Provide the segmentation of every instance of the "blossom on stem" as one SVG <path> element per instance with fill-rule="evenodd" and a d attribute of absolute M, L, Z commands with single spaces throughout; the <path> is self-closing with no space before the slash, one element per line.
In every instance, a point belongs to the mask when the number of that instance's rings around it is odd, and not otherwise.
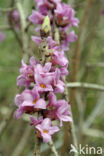
<path fill-rule="evenodd" d="M 30 117 L 30 121 L 31 121 L 30 125 L 33 125 L 36 133 L 36 136 L 43 139 L 43 142 L 48 143 L 51 139 L 52 135 L 60 129 L 56 126 L 53 126 L 52 123 L 54 120 L 59 122 L 60 128 L 63 124 L 63 122 L 72 122 L 72 119 L 69 105 L 67 101 L 63 99 L 56 99 L 56 93 L 60 94 L 64 92 L 65 88 L 64 78 L 68 73 L 68 66 L 69 62 L 64 52 L 65 50 L 69 50 L 69 44 L 76 41 L 77 36 L 73 30 L 68 32 L 69 27 L 77 27 L 79 22 L 75 16 L 75 12 L 70 5 L 61 2 L 61 0 L 35 0 L 36 4 L 37 11 L 33 10 L 31 15 L 29 16 L 29 20 L 34 24 L 39 24 L 35 31 L 40 32 L 40 37 L 33 36 L 31 37 L 34 42 L 39 46 L 40 46 L 39 51 L 41 52 L 41 58 L 42 62 L 36 62 L 31 56 L 29 65 L 25 64 L 22 59 L 22 66 L 20 69 L 20 74 L 17 79 L 17 85 L 26 87 L 21 94 L 17 94 L 15 98 L 15 103 L 18 108 L 14 115 L 16 119 L 20 118 L 23 113 L 35 115 Z M 58 40 L 60 43 L 60 45 L 56 43 L 56 37 L 58 33 Z M 46 46 L 41 46 L 44 42 Z M 16 19 L 18 22 L 18 15 Z"/>
<path fill-rule="evenodd" d="M 57 50 L 53 52 L 53 56 L 51 61 L 52 63 L 52 65 L 60 65 L 61 67 L 68 66 L 69 63 L 67 58 L 65 57 L 64 52 L 65 51 L 59 51 Z"/>
<path fill-rule="evenodd" d="M 34 116 L 31 116 L 30 118 L 31 122 L 30 125 L 34 125 L 35 126 L 39 124 L 43 121 L 43 117 L 41 115 L 38 119 Z"/>
<path fill-rule="evenodd" d="M 69 45 L 71 42 L 75 42 L 77 40 L 77 36 L 74 31 L 72 31 L 69 33 L 68 33 L 63 30 L 62 30 L 60 34 L 61 45 L 60 46 L 63 50 L 68 51 L 69 49 Z"/>
<path fill-rule="evenodd" d="M 21 116 L 24 112 L 28 113 L 32 113 L 40 110 L 41 109 L 46 109 L 46 103 L 44 99 L 40 98 L 40 96 L 36 88 L 32 89 L 34 90 L 28 90 L 28 89 L 21 93 L 22 94 L 17 94 L 15 98 L 15 104 L 16 104 L 18 108 L 16 112 L 15 113 L 15 118 L 17 119 L 21 117 Z"/>
<path fill-rule="evenodd" d="M 52 116 L 52 118 L 57 119 L 60 121 L 60 126 L 62 126 L 62 121 L 69 122 L 67 121 L 72 122 L 72 118 L 70 116 L 69 106 L 67 102 L 68 101 L 62 100 L 58 100 L 57 102 L 56 97 L 54 94 L 55 93 L 50 92 L 49 97 L 49 102 L 48 106 L 53 108 L 54 110 Z M 51 117 L 50 114 L 50 110 L 48 115 Z"/>
<path fill-rule="evenodd" d="M 43 138 L 43 142 L 45 142 L 46 143 L 51 141 L 51 136 L 55 133 L 59 131 L 59 128 L 57 126 L 53 126 L 51 120 L 49 118 L 45 118 L 42 122 L 42 123 L 35 126 L 35 129 L 39 131 L 42 138 Z"/>
<path fill-rule="evenodd" d="M 17 79 L 17 85 L 20 86 L 26 86 L 28 88 L 30 86 L 31 82 L 34 82 L 34 69 L 37 63 L 35 62 L 34 57 L 31 57 L 30 60 L 30 65 L 25 64 L 23 60 L 22 61 L 22 67 L 20 69 L 20 74 L 22 74 L 18 76 Z"/>
<path fill-rule="evenodd" d="M 42 67 L 39 63 L 36 67 L 35 70 L 35 76 L 34 74 L 35 79 L 36 85 L 35 85 L 39 92 L 44 92 L 53 91 L 53 89 L 51 83 L 53 79 L 54 73 L 50 72 L 49 72 L 51 68 L 51 63 L 48 63 L 44 65 L 46 66 Z"/>
<path fill-rule="evenodd" d="M 56 47 L 56 43 L 52 38 L 51 36 L 48 36 L 46 40 L 47 44 L 48 44 L 48 48 L 51 49 L 55 48 Z M 33 37 L 31 37 L 33 42 L 35 42 L 39 47 L 40 45 L 42 40 L 41 37 L 31 36 Z"/>
<path fill-rule="evenodd" d="M 77 27 L 79 22 L 80 21 L 76 18 L 75 17 L 75 12 L 71 7 L 71 6 L 64 3 L 60 3 L 57 7 L 54 12 L 55 12 L 55 21 L 58 26 L 64 27 L 68 27 L 68 28 L 72 26 L 73 26 Z"/>

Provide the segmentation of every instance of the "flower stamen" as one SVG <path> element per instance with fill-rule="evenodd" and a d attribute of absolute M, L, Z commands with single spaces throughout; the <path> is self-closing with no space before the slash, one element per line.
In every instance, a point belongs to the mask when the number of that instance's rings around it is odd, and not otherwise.
<path fill-rule="evenodd" d="M 43 88 L 45 88 L 47 87 L 43 84 L 41 84 L 39 85 Z"/>
<path fill-rule="evenodd" d="M 48 133 L 48 130 L 45 130 L 44 128 L 43 133 Z"/>

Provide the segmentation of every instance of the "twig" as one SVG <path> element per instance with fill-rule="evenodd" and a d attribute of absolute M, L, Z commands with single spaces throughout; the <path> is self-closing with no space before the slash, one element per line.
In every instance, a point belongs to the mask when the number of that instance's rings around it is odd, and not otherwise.
<path fill-rule="evenodd" d="M 76 81 L 77 77 L 77 73 L 80 59 L 80 42 L 83 32 L 83 30 L 87 21 L 88 15 L 89 15 L 89 11 L 91 8 L 92 1 L 90 0 L 88 0 L 87 3 L 87 5 L 86 5 L 84 13 L 80 24 L 78 36 L 78 41 L 77 39 L 76 46 L 74 52 L 73 60 L 72 64 L 73 62 L 73 66 L 72 70 L 73 68 L 72 73 L 71 80 L 74 81 Z"/>
<path fill-rule="evenodd" d="M 34 156 L 40 156 L 40 142 L 39 138 L 35 135 L 35 145 L 34 152 Z"/>
<path fill-rule="evenodd" d="M 93 64 L 87 63 L 87 65 L 86 66 L 90 68 L 90 67 L 93 68 L 91 67 L 95 68 L 93 67 L 99 67 L 104 68 L 104 63 L 97 63 Z"/>
<path fill-rule="evenodd" d="M 103 107 L 104 105 L 104 93 L 102 93 L 98 100 L 98 101 L 94 109 L 91 113 L 88 118 L 85 122 L 83 126 L 84 131 L 85 130 L 89 128 L 95 119 L 99 114 L 100 113 L 103 111 L 104 111 Z"/>
<path fill-rule="evenodd" d="M 11 155 L 12 156 L 17 156 L 21 155 L 22 152 L 24 148 L 28 142 L 27 141 L 30 135 L 31 129 L 30 125 L 29 127 L 28 125 L 25 129 L 24 133 L 20 141 L 16 147 Z"/>
<path fill-rule="evenodd" d="M 73 53 L 75 54 L 73 54 L 72 63 L 72 71 L 71 78 L 71 82 L 73 82 L 77 81 L 78 70 L 80 61 L 81 49 L 81 40 L 83 32 L 84 29 L 89 15 L 90 10 L 92 5 L 92 1 L 90 0 L 89 0 L 85 3 L 87 3 L 85 7 L 82 19 L 80 23 L 78 36 L 78 40 L 76 42 L 76 46 Z M 72 107 L 72 111 L 73 111 L 75 96 L 75 90 L 72 90 L 71 88 L 70 93 L 70 100 Z"/>
<path fill-rule="evenodd" d="M 6 117 L 2 122 L 1 124 L 0 122 L 0 138 L 4 132 L 5 131 L 7 126 L 8 126 L 10 121 L 11 121 L 12 117 L 13 117 L 14 109 L 12 109 L 6 116 Z"/>
<path fill-rule="evenodd" d="M 68 135 L 69 131 L 68 130 L 71 124 L 71 130 L 73 141 L 74 146 L 77 148 L 78 144 L 76 133 L 75 128 L 74 120 L 71 108 L 71 105 L 70 107 L 70 115 L 72 118 L 73 122 L 71 123 L 67 123 L 67 125 L 65 127 L 64 140 L 64 142 L 62 148 L 62 155 L 65 155 L 66 147 L 67 149 L 66 145 L 68 142 Z M 65 98 L 69 104 L 69 96 L 68 89 L 66 86 L 65 91 L 64 95 L 65 93 Z M 74 153 L 74 156 L 78 156 L 78 154 L 76 153 Z M 66 83 L 66 80 L 65 81 Z"/>
<path fill-rule="evenodd" d="M 17 8 L 13 7 L 10 7 L 12 8 L 0 8 L 0 12 L 5 12 L 6 13 L 10 11 L 12 11 Z"/>
<path fill-rule="evenodd" d="M 84 134 L 88 136 L 101 138 L 104 139 L 104 132 L 96 129 L 89 128 L 89 129 L 84 130 L 83 133 Z"/>
<path fill-rule="evenodd" d="M 70 82 L 72 83 L 67 83 L 66 86 L 70 88 L 74 88 L 72 89 L 76 88 L 80 88 L 91 89 L 99 91 L 104 91 L 104 86 L 102 85 L 95 84 L 91 83 L 79 82 Z"/>
<path fill-rule="evenodd" d="M 28 36 L 26 32 L 25 31 L 27 24 L 25 15 L 24 10 L 19 0 L 17 0 L 16 5 L 20 15 L 21 28 L 22 36 L 22 41 L 23 55 L 23 60 L 24 58 L 25 62 L 29 62 L 28 61 L 30 55 L 30 52 L 28 40 Z"/>
<path fill-rule="evenodd" d="M 53 141 L 52 141 L 48 143 L 50 147 L 52 152 L 53 152 L 54 156 L 58 156 L 58 154 L 55 147 L 53 143 Z"/>

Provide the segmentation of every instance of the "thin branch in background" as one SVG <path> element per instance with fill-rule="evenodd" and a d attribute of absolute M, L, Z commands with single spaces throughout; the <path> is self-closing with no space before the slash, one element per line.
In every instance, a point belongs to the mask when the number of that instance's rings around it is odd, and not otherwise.
<path fill-rule="evenodd" d="M 104 111 L 103 106 L 104 108 L 104 93 L 101 93 L 101 94 L 94 109 L 91 113 L 88 118 L 84 123 L 83 128 L 84 131 L 89 128 L 97 116 L 103 111 Z"/>
<path fill-rule="evenodd" d="M 0 12 L 5 12 L 6 13 L 10 11 L 12 11 L 17 8 L 13 7 L 10 7 L 12 8 L 0 8 Z"/>
<path fill-rule="evenodd" d="M 82 19 L 80 23 L 78 36 L 78 40 L 76 42 L 76 46 L 73 53 L 75 54 L 73 54 L 72 63 L 72 71 L 71 78 L 71 82 L 75 82 L 77 79 L 78 70 L 79 66 L 80 59 L 81 49 L 81 40 L 83 32 L 85 28 L 86 23 L 89 15 L 92 4 L 92 2 L 93 1 L 89 0 L 85 3 L 87 3 L 85 7 Z M 74 107 L 75 94 L 75 90 L 70 90 L 70 100 L 72 107 L 73 108 Z M 73 109 L 72 108 L 72 111 L 73 111 Z"/>
<path fill-rule="evenodd" d="M 97 67 L 104 68 L 104 63 L 103 63 L 99 62 L 101 63 L 95 63 L 93 64 L 87 63 L 86 67 L 87 66 L 89 68 L 93 68 Z"/>
<path fill-rule="evenodd" d="M 53 143 L 53 141 L 52 141 L 48 143 L 50 147 L 52 152 L 53 152 L 54 156 L 58 156 L 58 154 L 55 147 Z"/>
<path fill-rule="evenodd" d="M 35 145 L 34 152 L 34 156 L 40 156 L 40 140 L 35 134 Z"/>
<path fill-rule="evenodd" d="M 0 122 L 0 138 L 4 132 L 9 124 L 12 118 L 13 118 L 14 110 L 13 108 L 6 116 L 6 117 L 2 122 L 1 124 Z"/>
<path fill-rule="evenodd" d="M 31 51 L 29 47 L 29 45 L 28 36 L 26 31 L 27 25 L 27 23 L 24 11 L 23 7 L 19 0 L 17 0 L 16 5 L 20 15 L 21 28 L 22 36 L 22 42 L 23 56 L 23 60 L 24 58 L 25 62 L 28 62 L 29 56 L 31 56 Z"/>
<path fill-rule="evenodd" d="M 83 130 L 83 134 L 91 137 L 96 137 L 102 139 L 104 139 L 104 132 L 100 130 L 90 128 L 86 129 L 84 132 Z"/>
<path fill-rule="evenodd" d="M 31 131 L 31 127 L 29 126 L 28 125 L 25 129 L 24 133 L 21 139 L 20 140 L 20 141 L 16 147 L 11 155 L 12 156 L 20 156 L 22 153 L 25 147 L 28 142 L 29 141 L 27 141 L 30 135 Z"/>
<path fill-rule="evenodd" d="M 76 134 L 74 120 L 71 108 L 71 105 L 70 107 L 70 111 L 73 122 L 71 123 L 66 123 L 66 125 L 64 127 L 65 131 L 64 129 L 64 139 L 61 152 L 61 155 L 64 156 L 67 149 L 68 140 L 69 136 L 69 129 L 71 126 L 71 133 L 73 141 L 74 146 L 77 148 L 78 146 L 78 142 Z M 65 98 L 69 104 L 69 96 L 68 91 L 68 87 L 66 87 L 65 90 Z M 76 153 L 74 153 L 74 156 L 78 156 L 78 154 Z M 65 79 L 66 85 L 67 83 Z"/>
<path fill-rule="evenodd" d="M 72 89 L 76 88 L 75 89 L 79 88 L 82 89 L 82 88 L 95 90 L 98 91 L 104 91 L 104 86 L 102 85 L 95 84 L 91 83 L 79 82 L 70 82 L 72 83 L 67 83 L 66 86 L 70 88 L 74 88 Z"/>

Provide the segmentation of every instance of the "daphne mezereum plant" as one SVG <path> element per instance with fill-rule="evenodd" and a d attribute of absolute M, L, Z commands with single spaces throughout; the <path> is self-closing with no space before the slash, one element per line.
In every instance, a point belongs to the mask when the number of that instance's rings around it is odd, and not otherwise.
<path fill-rule="evenodd" d="M 36 32 L 40 35 L 38 37 L 34 36 L 31 37 L 33 41 L 39 46 L 39 52 L 40 60 L 35 61 L 34 57 L 31 57 L 29 65 L 25 64 L 22 59 L 22 66 L 20 69 L 20 74 L 17 79 L 17 85 L 26 87 L 21 94 L 17 94 L 15 98 L 15 103 L 18 108 L 15 114 L 15 118 L 18 119 L 25 113 L 30 114 L 30 124 L 34 126 L 36 137 L 46 143 L 50 142 L 54 133 L 58 132 L 63 125 L 63 122 L 73 122 L 70 113 L 70 107 L 68 103 L 65 99 L 57 99 L 61 96 L 55 97 L 60 94 L 64 94 L 65 86 L 65 78 L 68 74 L 68 70 L 67 70 L 69 62 L 64 53 L 64 51 L 69 50 L 69 46 L 70 42 L 76 41 L 77 37 L 74 32 L 69 30 L 73 27 L 77 27 L 79 22 L 77 18 L 75 18 L 75 12 L 70 5 L 61 2 L 61 0 L 35 0 L 37 8 L 37 11 L 33 10 L 31 16 L 30 14 L 29 19 L 33 24 L 37 24 Z"/>

